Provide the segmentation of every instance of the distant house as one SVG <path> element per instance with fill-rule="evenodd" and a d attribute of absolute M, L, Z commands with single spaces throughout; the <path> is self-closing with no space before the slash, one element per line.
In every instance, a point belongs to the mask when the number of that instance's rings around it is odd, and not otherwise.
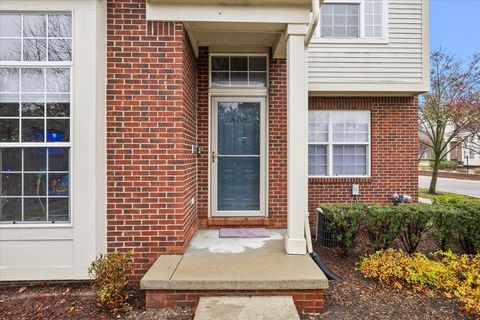
<path fill-rule="evenodd" d="M 1 203 L 0 212 L 0 280 L 51 280 L 87 278 L 87 266 L 99 253 L 133 250 L 135 254 L 135 276 L 139 280 L 162 254 L 183 254 L 197 229 L 244 226 L 286 229 L 283 254 L 306 255 L 304 215 L 322 203 L 351 203 L 353 183 L 360 186 L 359 202 L 386 203 L 396 191 L 417 197 L 418 95 L 429 89 L 429 67 L 428 0 L 326 0 L 321 3 L 315 0 L 249 0 L 245 1 L 193 0 L 51 0 L 1 0 L 0 7 L 0 121 Z"/>
<path fill-rule="evenodd" d="M 471 136 L 464 141 L 460 143 L 456 141 L 451 142 L 451 146 L 452 150 L 448 153 L 446 159 L 451 160 L 459 161 L 464 166 L 480 166 L 480 138 L 477 136 Z"/>

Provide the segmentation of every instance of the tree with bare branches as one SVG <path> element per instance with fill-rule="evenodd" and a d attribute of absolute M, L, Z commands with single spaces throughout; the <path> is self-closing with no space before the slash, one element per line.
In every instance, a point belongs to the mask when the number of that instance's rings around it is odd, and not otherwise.
<path fill-rule="evenodd" d="M 426 138 L 419 142 L 432 149 L 433 159 L 432 177 L 428 193 L 436 193 L 436 187 L 440 162 L 445 158 L 447 154 L 470 137 L 478 135 L 480 130 L 480 53 L 476 54 L 465 64 L 443 50 L 439 49 L 431 54 L 431 87 L 430 92 L 424 94 L 419 107 L 419 131 Z"/>

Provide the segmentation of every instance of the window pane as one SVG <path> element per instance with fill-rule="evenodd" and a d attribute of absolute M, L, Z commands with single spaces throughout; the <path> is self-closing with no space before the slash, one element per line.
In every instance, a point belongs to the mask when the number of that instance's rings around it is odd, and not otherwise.
<path fill-rule="evenodd" d="M 24 195 L 29 196 L 45 196 L 46 194 L 46 173 L 42 172 L 44 173 L 25 173 L 24 176 Z"/>
<path fill-rule="evenodd" d="M 24 152 L 24 170 L 27 171 L 39 171 L 41 172 L 46 171 L 46 148 L 25 148 L 23 152 Z"/>
<path fill-rule="evenodd" d="M 51 68 L 46 70 L 47 92 L 70 92 L 70 70 L 66 68 Z"/>
<path fill-rule="evenodd" d="M 42 119 L 22 119 L 22 142 L 43 142 L 45 141 L 44 136 L 45 138 L 44 127 L 44 120 Z"/>
<path fill-rule="evenodd" d="M 17 117 L 19 114 L 19 104 L 17 103 L 10 103 L 4 102 L 6 103 L 0 103 L 0 117 Z"/>
<path fill-rule="evenodd" d="M 1 14 L 0 15 L 0 37 L 21 37 L 21 16 L 18 14 L 13 14 L 3 13 Z"/>
<path fill-rule="evenodd" d="M 69 103 L 47 103 L 47 116 L 50 117 L 68 117 L 69 115 L 70 107 Z"/>
<path fill-rule="evenodd" d="M 227 56 L 228 57 L 215 56 L 217 57 L 212 57 L 211 62 L 212 60 L 212 70 L 217 71 L 229 71 L 230 69 L 229 57 Z"/>
<path fill-rule="evenodd" d="M 63 38 L 64 37 L 72 37 L 72 22 L 71 15 L 67 14 L 48 14 L 48 36 L 51 37 Z"/>
<path fill-rule="evenodd" d="M 22 103 L 22 117 L 43 117 L 44 115 L 44 103 L 32 102 L 28 102 L 26 103 Z"/>
<path fill-rule="evenodd" d="M 24 221 L 29 221 L 33 222 L 40 221 L 46 221 L 46 198 L 41 197 L 41 198 L 35 197 L 37 198 L 24 198 Z"/>
<path fill-rule="evenodd" d="M 49 148 L 48 151 L 48 170 L 51 171 L 69 171 L 69 152 L 68 148 Z"/>
<path fill-rule="evenodd" d="M 22 219 L 22 202 L 21 198 L 6 198 L 0 197 L 0 221 L 21 221 Z"/>
<path fill-rule="evenodd" d="M 0 68 L 0 92 L 19 92 L 19 69 L 11 68 Z"/>
<path fill-rule="evenodd" d="M 248 86 L 248 73 L 246 72 L 232 72 L 231 75 L 231 85 L 234 86 Z"/>
<path fill-rule="evenodd" d="M 46 59 L 46 40 L 44 39 L 25 39 L 23 42 L 23 57 L 24 61 L 45 61 Z"/>
<path fill-rule="evenodd" d="M 249 85 L 253 87 L 266 87 L 267 85 L 267 76 L 266 72 L 253 72 L 249 73 Z"/>
<path fill-rule="evenodd" d="M 19 142 L 19 120 L 17 119 L 0 119 L 0 142 Z"/>
<path fill-rule="evenodd" d="M 44 87 L 45 83 L 44 78 L 44 69 L 38 68 L 23 68 L 21 71 L 22 77 L 21 75 L 22 81 L 22 92 L 44 92 L 45 88 Z"/>
<path fill-rule="evenodd" d="M 69 140 L 69 120 L 67 119 L 47 119 L 47 141 L 50 142 L 68 142 Z"/>
<path fill-rule="evenodd" d="M 321 37 L 330 38 L 328 37 L 341 38 L 356 38 L 360 36 L 359 27 L 359 5 L 355 4 L 324 4 L 321 9 L 320 26 L 320 33 Z"/>
<path fill-rule="evenodd" d="M 23 18 L 23 35 L 26 37 L 46 37 L 46 19 L 45 15 L 37 15 L 31 14 L 33 15 L 24 15 Z"/>
<path fill-rule="evenodd" d="M 267 58 L 264 56 L 254 57 L 256 56 L 252 56 L 250 57 L 249 58 L 249 70 L 252 71 L 267 71 Z"/>
<path fill-rule="evenodd" d="M 328 112 L 322 111 L 309 111 L 309 142 L 328 142 Z"/>
<path fill-rule="evenodd" d="M 4 173 L 0 173 L 1 177 L 0 196 L 20 196 L 22 193 L 22 186 L 21 181 L 22 177 L 21 173 L 13 173 L 8 172 Z"/>
<path fill-rule="evenodd" d="M 309 145 L 309 153 L 308 170 L 308 174 L 312 176 L 325 176 L 327 173 L 327 146 L 321 145 Z"/>
<path fill-rule="evenodd" d="M 383 21 L 383 5 L 382 0 L 365 0 L 365 37 L 371 37 L 378 38 L 383 37 L 382 31 Z"/>
<path fill-rule="evenodd" d="M 229 86 L 229 73 L 227 72 L 212 72 L 212 85 L 215 86 Z"/>
<path fill-rule="evenodd" d="M 49 187 L 49 191 L 48 192 L 49 196 L 68 196 L 69 194 L 69 177 L 68 173 L 53 173 L 55 174 L 49 173 L 48 178 Z"/>
<path fill-rule="evenodd" d="M 48 60 L 51 61 L 71 61 L 72 59 L 71 54 L 72 56 L 72 47 L 71 40 L 69 39 L 51 39 L 49 40 L 48 51 Z"/>
<path fill-rule="evenodd" d="M 358 176 L 367 174 L 366 147 L 365 145 L 335 145 L 333 148 L 333 166 L 334 172 L 332 173 L 336 176 Z"/>
<path fill-rule="evenodd" d="M 248 57 L 244 56 L 240 57 L 231 57 L 231 71 L 247 71 L 248 69 Z"/>
<path fill-rule="evenodd" d="M 21 60 L 21 40 L 19 39 L 0 39 L 0 60 L 5 61 L 17 61 Z"/>
<path fill-rule="evenodd" d="M 49 221 L 69 221 L 69 199 L 67 198 L 49 198 L 48 202 L 49 210 Z"/>
<path fill-rule="evenodd" d="M 21 162 L 22 161 L 21 154 L 21 149 L 19 148 L 2 148 L 0 151 L 1 171 L 21 171 L 22 167 Z"/>

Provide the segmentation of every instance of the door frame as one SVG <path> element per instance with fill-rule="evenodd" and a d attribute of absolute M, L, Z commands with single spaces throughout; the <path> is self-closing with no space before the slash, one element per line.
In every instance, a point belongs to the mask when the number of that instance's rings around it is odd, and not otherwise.
<path fill-rule="evenodd" d="M 232 94 L 231 89 L 228 94 L 222 90 L 209 93 L 209 133 L 208 164 L 208 205 L 209 217 L 268 217 L 268 119 L 268 97 L 265 90 L 259 90 L 255 92 L 243 90 L 239 90 L 238 94 Z M 213 164 L 212 157 L 213 151 L 217 152 L 216 148 L 217 140 L 217 129 L 215 126 L 217 123 L 217 110 L 216 103 L 223 101 L 233 101 L 231 100 L 242 102 L 260 102 L 260 185 L 259 189 L 260 195 L 260 210 L 256 211 L 217 211 L 217 194 L 216 185 L 218 160 Z"/>

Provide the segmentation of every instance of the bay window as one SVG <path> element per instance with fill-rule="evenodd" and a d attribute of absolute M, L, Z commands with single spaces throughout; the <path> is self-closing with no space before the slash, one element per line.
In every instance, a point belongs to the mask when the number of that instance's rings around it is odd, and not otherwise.
<path fill-rule="evenodd" d="M 388 11 L 387 0 L 348 0 L 344 1 L 328 0 L 321 6 L 321 12 L 317 34 L 317 39 L 357 39 L 361 38 L 374 39 L 383 39 L 387 37 L 388 23 Z"/>
<path fill-rule="evenodd" d="M 72 38 L 71 15 L 62 13 L 48 14 L 36 13 L 32 14 L 2 13 L 0 17 L 0 183 L 0 223 L 50 223 L 70 221 L 70 205 L 71 129 L 71 86 Z"/>
<path fill-rule="evenodd" d="M 308 135 L 309 143 L 309 149 L 308 172 L 310 177 L 333 177 L 337 176 L 360 177 L 369 175 L 370 149 L 370 111 L 309 111 Z"/>

